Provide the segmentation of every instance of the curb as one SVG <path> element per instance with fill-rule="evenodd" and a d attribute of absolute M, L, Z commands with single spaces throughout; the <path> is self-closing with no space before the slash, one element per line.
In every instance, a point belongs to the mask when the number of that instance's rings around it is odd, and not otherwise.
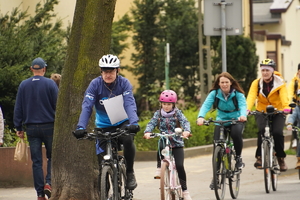
<path fill-rule="evenodd" d="M 211 143 L 210 145 L 206 145 L 194 147 L 185 148 L 184 151 L 185 158 L 194 157 L 204 155 L 208 155 L 208 154 L 212 155 L 213 151 L 213 146 Z M 135 161 L 156 161 L 157 152 L 155 151 L 149 151 L 145 152 L 141 151 L 137 151 L 135 157 Z M 245 148 L 252 147 L 257 145 L 257 138 L 253 138 L 249 139 L 244 139 L 243 142 L 243 148 Z M 291 133 L 284 133 L 285 137 L 285 142 L 287 142 L 291 141 L 292 136 Z"/>

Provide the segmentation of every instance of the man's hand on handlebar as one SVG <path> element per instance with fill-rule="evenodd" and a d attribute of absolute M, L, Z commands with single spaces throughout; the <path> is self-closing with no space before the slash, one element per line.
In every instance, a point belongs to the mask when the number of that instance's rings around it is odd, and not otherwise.
<path fill-rule="evenodd" d="M 78 139 L 85 137 L 87 133 L 86 129 L 80 129 L 76 130 L 72 132 L 74 136 Z"/>
<path fill-rule="evenodd" d="M 140 131 L 140 126 L 137 124 L 132 124 L 134 125 L 129 125 L 125 127 L 125 131 L 126 130 L 131 133 L 136 133 Z"/>

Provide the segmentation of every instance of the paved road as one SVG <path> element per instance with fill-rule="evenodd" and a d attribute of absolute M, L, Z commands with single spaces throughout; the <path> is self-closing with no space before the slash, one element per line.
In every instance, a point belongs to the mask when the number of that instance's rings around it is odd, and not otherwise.
<path fill-rule="evenodd" d="M 243 149 L 243 160 L 246 165 L 241 176 L 241 187 L 238 199 L 245 200 L 261 199 L 263 198 L 277 200 L 276 198 L 283 200 L 290 199 L 299 199 L 299 191 L 300 181 L 298 177 L 297 171 L 293 169 L 296 162 L 295 156 L 288 156 L 286 160 L 289 170 L 279 176 L 278 191 L 266 194 L 264 190 L 263 171 L 255 169 L 252 164 L 255 162 L 254 154 L 255 150 L 254 146 Z M 214 192 L 208 188 L 212 177 L 211 160 L 211 155 L 205 155 L 185 159 L 185 165 L 188 181 L 188 187 L 192 197 L 195 200 L 201 200 L 199 199 L 210 200 L 215 199 Z M 135 162 L 135 170 L 138 182 L 138 186 L 134 193 L 134 200 L 155 200 L 159 199 L 159 181 L 153 179 L 156 165 L 154 161 Z M 10 189 L 0 188 L 0 200 L 16 200 L 20 199 L 25 200 L 35 200 L 36 196 L 34 188 L 8 188 Z M 227 187 L 225 199 L 231 199 L 228 188 Z M 286 148 L 290 143 L 286 143 Z"/>

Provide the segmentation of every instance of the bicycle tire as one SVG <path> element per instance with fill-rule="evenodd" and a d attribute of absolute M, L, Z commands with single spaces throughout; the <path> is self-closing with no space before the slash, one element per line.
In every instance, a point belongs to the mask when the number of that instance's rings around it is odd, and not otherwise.
<path fill-rule="evenodd" d="M 100 199 L 118 200 L 116 199 L 119 199 L 115 196 L 114 192 L 116 185 L 114 185 L 113 176 L 113 170 L 110 166 L 106 165 L 104 166 L 103 166 L 101 174 L 100 194 Z"/>
<path fill-rule="evenodd" d="M 268 193 L 270 192 L 271 182 L 271 176 L 270 159 L 270 147 L 267 141 L 263 141 L 262 146 L 264 155 L 263 157 L 264 161 L 263 159 L 264 178 L 265 188 L 266 193 Z"/>
<path fill-rule="evenodd" d="M 271 175 L 272 187 L 273 191 L 276 191 L 277 190 L 278 176 L 279 170 L 280 172 L 277 158 L 274 154 L 273 156 L 273 162 L 272 166 Z"/>
<path fill-rule="evenodd" d="M 240 174 L 241 170 L 237 169 L 235 166 L 235 153 L 233 152 L 231 153 L 230 154 L 230 169 L 231 169 L 230 173 L 229 182 L 229 186 L 230 192 L 232 199 L 236 199 L 238 197 L 240 186 Z"/>
<path fill-rule="evenodd" d="M 223 153 L 224 151 L 222 147 L 220 146 L 216 146 L 214 151 L 213 160 L 212 165 L 213 163 L 213 180 L 215 195 L 217 200 L 223 200 L 225 195 L 226 183 L 226 171 L 223 158 Z"/>
<path fill-rule="evenodd" d="M 161 170 L 160 187 L 161 200 L 175 200 L 175 196 L 173 192 L 171 191 L 170 182 L 170 176 L 169 163 L 167 162 L 162 162 Z"/>
<path fill-rule="evenodd" d="M 120 192 L 119 195 L 120 195 L 119 197 L 120 199 L 131 200 L 132 198 L 128 189 L 127 188 L 127 182 L 126 169 L 125 162 L 124 164 L 121 160 L 119 163 L 119 192 Z"/>
<path fill-rule="evenodd" d="M 300 181 L 300 169 L 298 169 L 298 173 L 299 179 Z"/>

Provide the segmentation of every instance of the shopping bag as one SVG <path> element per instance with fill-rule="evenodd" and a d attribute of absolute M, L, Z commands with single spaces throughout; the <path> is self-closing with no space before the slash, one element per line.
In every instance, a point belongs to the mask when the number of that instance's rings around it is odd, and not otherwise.
<path fill-rule="evenodd" d="M 20 138 L 20 139 L 17 143 L 14 155 L 14 160 L 22 162 L 27 162 L 28 160 L 28 147 L 23 138 Z"/>

